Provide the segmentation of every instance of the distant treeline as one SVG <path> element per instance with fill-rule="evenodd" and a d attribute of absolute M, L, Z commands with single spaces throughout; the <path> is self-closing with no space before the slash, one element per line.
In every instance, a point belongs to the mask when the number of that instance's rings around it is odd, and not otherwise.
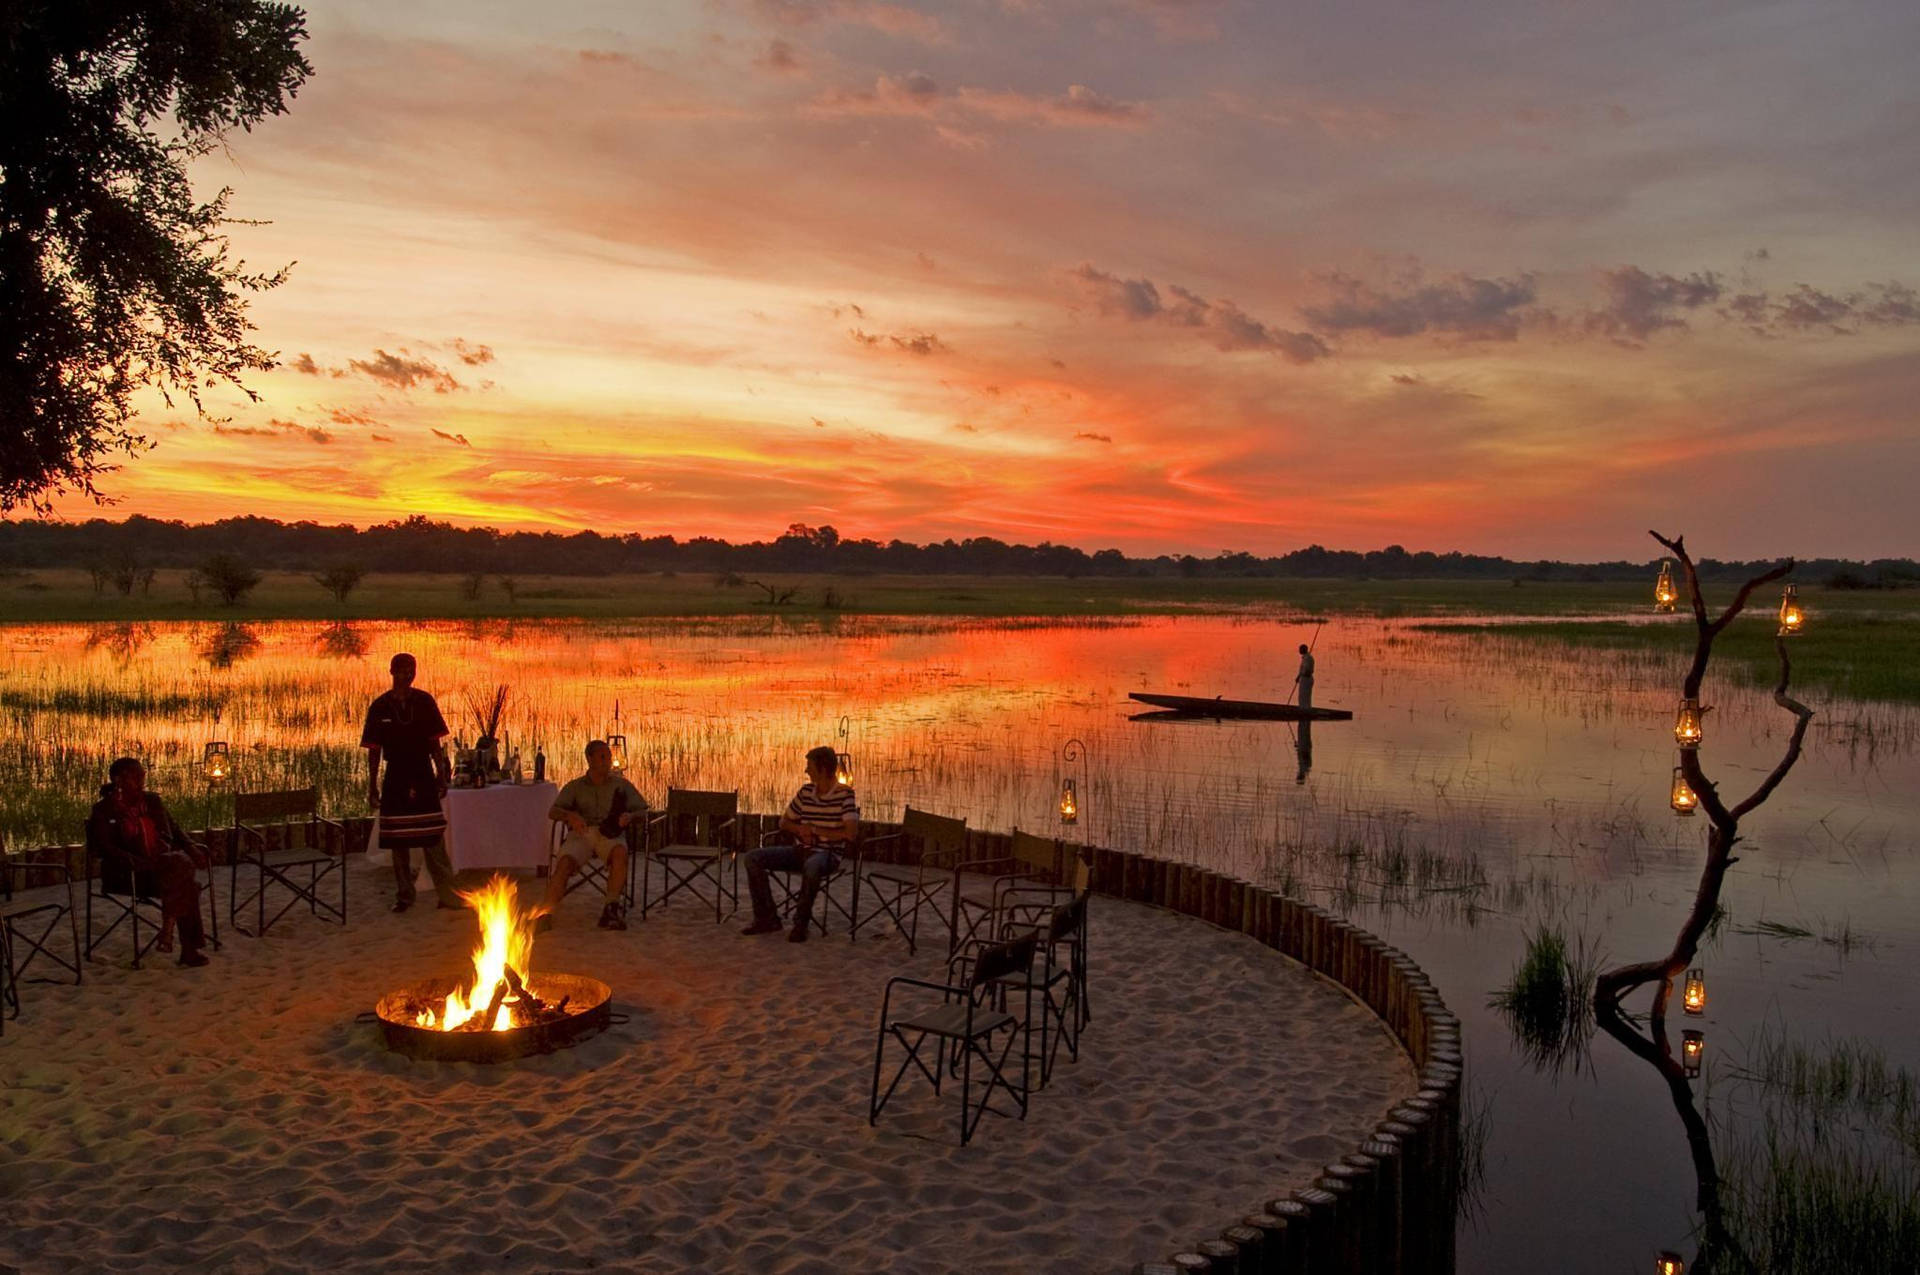
<path fill-rule="evenodd" d="M 193 568 L 215 555 L 230 555 L 257 569 L 311 571 L 346 565 L 372 572 L 500 573 L 591 576 L 664 571 L 932 575 L 1079 576 L 1186 578 L 1516 579 L 1555 581 L 1642 580 L 1652 559 L 1596 563 L 1532 562 L 1458 553 L 1411 552 L 1398 545 L 1367 552 L 1308 547 L 1276 556 L 1231 553 L 1135 558 L 1111 548 L 1092 552 L 1057 544 L 1020 545 L 985 536 L 923 544 L 844 538 L 831 526 L 792 525 L 776 539 L 740 544 L 704 537 L 547 533 L 459 527 L 417 516 L 365 528 L 244 516 L 201 525 L 133 516 L 119 522 L 0 521 L 0 568 Z M 1799 579 L 1848 587 L 1894 587 L 1920 583 L 1920 564 L 1906 559 L 1865 562 L 1819 559 L 1802 563 Z M 1716 579 L 1745 577 L 1765 563 L 1703 561 L 1703 574 Z"/>

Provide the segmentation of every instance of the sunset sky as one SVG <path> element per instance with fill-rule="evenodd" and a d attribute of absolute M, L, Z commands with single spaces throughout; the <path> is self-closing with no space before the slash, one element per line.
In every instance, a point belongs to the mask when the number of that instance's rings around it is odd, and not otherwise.
<path fill-rule="evenodd" d="M 200 520 L 239 512 L 365 524 L 418 513 L 469 523 L 766 539 L 797 520 L 882 539 L 986 535 L 1142 552 L 1407 547 L 1577 558 L 1652 557 L 1647 526 L 1679 531 L 1714 556 L 1920 554 L 1920 168 L 1919 9 L 1909 0 L 1674 4 L 1669 0 L 1475 0 L 1291 4 L 1260 0 L 646 0 L 642 3 L 318 0 L 308 6 L 314 76 L 291 108 L 197 170 L 207 190 L 235 186 L 236 246 L 253 266 L 297 262 L 288 284 L 254 304 L 260 342 L 284 360 L 220 426 L 155 406 L 144 421 L 159 445 L 106 482 L 124 512 Z"/>

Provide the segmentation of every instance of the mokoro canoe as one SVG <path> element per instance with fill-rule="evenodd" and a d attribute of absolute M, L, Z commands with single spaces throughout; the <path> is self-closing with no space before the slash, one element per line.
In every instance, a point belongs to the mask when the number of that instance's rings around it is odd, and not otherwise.
<path fill-rule="evenodd" d="M 1320 708 L 1303 709 L 1290 704 L 1143 693 L 1131 693 L 1130 698 L 1139 702 L 1185 714 L 1215 718 L 1233 718 L 1290 721 L 1338 721 L 1351 720 L 1353 713 L 1347 710 Z"/>

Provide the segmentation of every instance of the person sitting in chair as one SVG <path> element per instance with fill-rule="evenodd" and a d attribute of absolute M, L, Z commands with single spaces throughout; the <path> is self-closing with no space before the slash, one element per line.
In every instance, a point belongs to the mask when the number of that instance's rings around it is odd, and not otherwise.
<path fill-rule="evenodd" d="M 629 855 L 623 830 L 646 813 L 648 804 L 627 778 L 614 774 L 612 750 L 606 741 L 595 739 L 586 745 L 587 771 L 562 787 L 549 813 L 551 818 L 568 826 L 551 876 L 538 927 L 545 929 L 564 898 L 568 880 L 579 865 L 593 858 L 607 863 L 606 899 L 598 924 L 603 929 L 626 930 L 625 889 Z"/>
<path fill-rule="evenodd" d="M 802 883 L 789 942 L 805 942 L 813 904 L 823 879 L 838 869 L 840 856 L 857 836 L 859 812 L 853 788 L 837 782 L 837 756 L 832 746 L 820 746 L 807 753 L 808 783 L 801 787 L 779 822 L 780 831 L 792 840 L 787 844 L 762 847 L 745 855 L 754 920 L 743 932 L 748 935 L 767 933 L 780 928 L 767 872 L 771 871 L 802 872 Z"/>
<path fill-rule="evenodd" d="M 145 769 L 137 759 L 123 756 L 111 763 L 108 780 L 85 825 L 88 847 L 101 862 L 103 880 L 114 889 L 157 897 L 162 911 L 162 928 L 156 944 L 162 952 L 171 952 L 176 927 L 180 937 L 180 965 L 205 966 L 210 962 L 203 950 L 206 940 L 199 904 L 198 869 L 210 866 L 208 856 L 176 824 L 158 796 L 145 790 Z"/>

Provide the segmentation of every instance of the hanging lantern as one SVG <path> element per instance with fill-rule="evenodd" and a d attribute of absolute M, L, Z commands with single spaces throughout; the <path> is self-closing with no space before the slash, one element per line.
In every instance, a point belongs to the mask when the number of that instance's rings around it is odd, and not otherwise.
<path fill-rule="evenodd" d="M 622 729 L 619 703 L 616 699 L 611 725 L 606 737 L 612 758 L 612 769 L 616 772 L 624 772 L 627 767 L 627 741 Z"/>
<path fill-rule="evenodd" d="M 1075 824 L 1079 814 L 1075 783 L 1071 777 L 1064 780 L 1059 806 L 1060 816 L 1062 824 Z"/>
<path fill-rule="evenodd" d="M 1677 714 L 1674 732 L 1677 745 L 1683 750 L 1697 750 L 1703 739 L 1703 710 L 1696 698 L 1688 697 L 1681 701 Z"/>
<path fill-rule="evenodd" d="M 1683 1030 L 1682 1048 L 1682 1067 L 1685 1078 L 1696 1078 L 1700 1075 L 1703 1063 L 1705 1046 L 1703 1032 L 1693 1029 Z"/>
<path fill-rule="evenodd" d="M 1656 1258 L 1656 1275 L 1684 1275 L 1685 1267 L 1684 1261 L 1679 1255 L 1669 1251 L 1664 1251 Z"/>
<path fill-rule="evenodd" d="M 1673 579 L 1670 560 L 1663 560 L 1661 564 L 1655 590 L 1656 612 L 1669 613 L 1675 611 L 1678 597 Z"/>
<path fill-rule="evenodd" d="M 1778 615 L 1779 621 L 1778 635 L 1783 636 L 1791 636 L 1799 634 L 1803 627 L 1805 618 L 1798 602 L 1796 586 L 1789 582 L 1784 588 Z"/>
<path fill-rule="evenodd" d="M 1683 1007 L 1686 1014 L 1696 1016 L 1703 1014 L 1706 1001 L 1706 993 L 1703 969 L 1695 968 L 1686 972 L 1683 995 Z"/>
<path fill-rule="evenodd" d="M 1670 798 L 1671 807 L 1676 814 L 1685 817 L 1692 817 L 1698 804 L 1698 797 L 1688 784 L 1682 766 L 1676 765 L 1673 771 Z"/>
<path fill-rule="evenodd" d="M 836 768 L 835 777 L 837 785 L 850 786 L 852 778 L 851 759 L 849 752 L 836 752 Z"/>
<path fill-rule="evenodd" d="M 214 783 L 224 782 L 230 775 L 230 755 L 228 742 L 222 740 L 213 740 L 206 745 L 204 753 L 204 767 L 207 778 Z"/>

